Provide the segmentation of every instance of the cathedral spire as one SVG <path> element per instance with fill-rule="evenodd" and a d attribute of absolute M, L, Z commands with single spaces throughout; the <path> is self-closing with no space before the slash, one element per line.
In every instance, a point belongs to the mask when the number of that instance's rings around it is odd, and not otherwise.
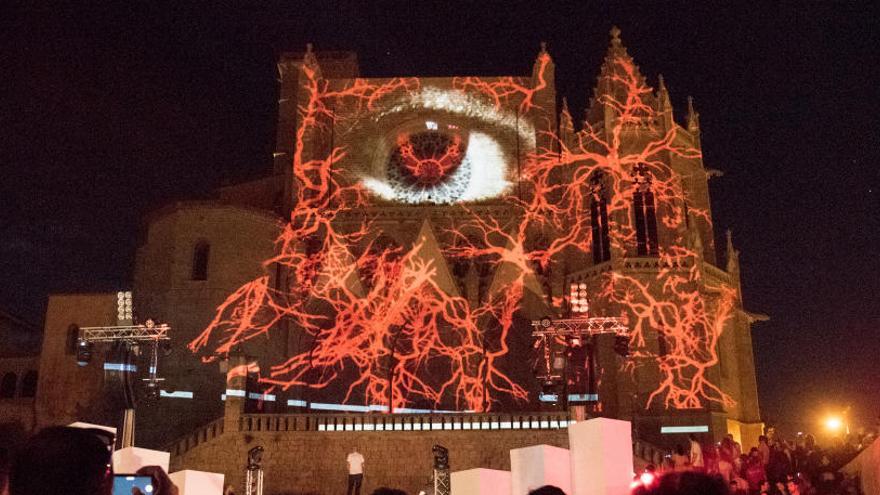
<path fill-rule="evenodd" d="M 739 252 L 734 247 L 732 241 L 732 233 L 729 228 L 726 232 L 726 248 L 727 254 L 726 271 L 729 273 L 739 272 Z"/>
<path fill-rule="evenodd" d="M 620 38 L 621 31 L 618 27 L 613 26 L 610 32 L 611 40 L 602 66 L 600 72 L 600 79 L 604 76 L 609 76 L 631 68 L 633 72 L 640 82 L 644 83 L 645 80 L 634 60 L 628 53 Z"/>
<path fill-rule="evenodd" d="M 674 125 L 673 110 L 670 97 L 662 74 L 660 74 L 658 78 L 657 105 L 657 111 L 660 115 L 660 118 L 664 125 L 664 127 L 667 131 L 673 128 Z"/>
<path fill-rule="evenodd" d="M 694 142 L 697 147 L 700 147 L 700 131 L 699 114 L 694 109 L 693 100 L 692 96 L 688 96 L 687 129 L 692 135 L 694 138 Z"/>
<path fill-rule="evenodd" d="M 618 46 L 623 46 L 619 37 L 622 31 L 615 25 L 613 25 L 610 31 L 611 41 L 611 47 Z"/>
<path fill-rule="evenodd" d="M 647 86 L 646 81 L 639 68 L 633 59 L 628 53 L 620 38 L 621 30 L 615 26 L 610 31 L 611 40 L 603 62 L 588 112 L 588 121 L 597 122 L 608 117 L 604 114 L 609 110 L 608 99 L 620 101 L 627 99 L 627 89 L 620 80 L 634 80 L 637 86 L 643 90 L 639 96 L 644 99 L 644 103 L 652 105 L 654 104 L 651 88 Z"/>
<path fill-rule="evenodd" d="M 689 95 L 687 99 L 688 103 L 687 124 L 687 129 L 692 132 L 696 132 L 699 133 L 700 126 L 699 121 L 699 114 L 695 111 L 693 103 L 693 98 Z"/>
<path fill-rule="evenodd" d="M 535 82 L 538 82 L 542 80 L 553 83 L 552 82 L 555 78 L 555 67 L 552 58 L 547 50 L 547 43 L 543 41 L 540 44 L 540 50 L 533 65 L 533 70 L 532 77 Z"/>
<path fill-rule="evenodd" d="M 661 108 L 671 107 L 670 99 L 663 75 L 659 73 L 658 78 L 658 89 L 657 94 L 658 102 Z"/>
<path fill-rule="evenodd" d="M 562 100 L 562 108 L 559 117 L 559 124 L 560 138 L 564 140 L 574 134 L 574 127 L 573 120 L 568 107 L 567 98 L 563 97 Z"/>
<path fill-rule="evenodd" d="M 321 73 L 320 66 L 318 63 L 317 58 L 313 49 L 312 43 L 306 43 L 306 51 L 303 56 L 303 63 L 304 67 L 314 71 L 315 78 L 321 78 Z"/>

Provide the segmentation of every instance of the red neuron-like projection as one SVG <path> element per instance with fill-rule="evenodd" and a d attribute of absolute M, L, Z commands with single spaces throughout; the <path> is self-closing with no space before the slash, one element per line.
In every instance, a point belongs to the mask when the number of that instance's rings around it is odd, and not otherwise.
<path fill-rule="evenodd" d="M 732 400 L 709 378 L 708 370 L 718 363 L 717 342 L 738 300 L 735 289 L 710 286 L 701 268 L 703 249 L 695 225 L 710 222 L 708 210 L 688 204 L 683 175 L 670 164 L 700 162 L 699 147 L 672 123 L 665 88 L 655 95 L 616 38 L 604 64 L 588 123 L 575 133 L 566 109 L 559 125 L 545 126 L 531 135 L 533 147 L 516 158 L 519 167 L 495 181 L 505 192 L 493 204 L 502 204 L 507 215 L 501 219 L 483 213 L 478 203 L 449 201 L 463 214 L 440 234 L 447 240 L 440 253 L 425 235 L 406 247 L 382 235 L 373 216 L 365 213 L 380 201 L 344 166 L 353 149 L 325 139 L 329 129 L 354 129 L 348 119 L 391 114 L 401 109 L 401 101 L 416 101 L 447 116 L 453 109 L 471 115 L 512 110 L 493 117 L 499 126 L 514 121 L 513 139 L 520 144 L 521 120 L 552 110 L 541 108 L 541 96 L 551 86 L 552 59 L 542 49 L 531 78 L 455 78 L 443 93 L 416 78 L 350 80 L 344 85 L 324 81 L 313 53 L 307 53 L 302 68 L 295 150 L 291 162 L 293 206 L 277 242 L 277 255 L 264 263 L 269 274 L 244 285 L 220 304 L 214 319 L 190 347 L 195 353 L 208 351 L 205 360 L 227 357 L 238 346 L 282 327 L 305 336 L 309 347 L 268 368 L 258 380 L 269 388 L 306 387 L 319 390 L 342 385 L 344 401 L 394 410 L 416 404 L 452 404 L 459 410 L 490 410 L 503 397 L 526 401 L 532 386 L 515 382 L 499 363 L 511 358 L 507 340 L 516 329 L 527 291 L 542 293 L 547 311 L 562 314 L 564 299 L 547 284 L 551 272 L 573 259 L 565 269 L 573 273 L 591 256 L 594 264 L 624 260 L 652 265 L 650 276 L 625 270 L 623 261 L 589 281 L 592 307 L 627 315 L 631 331 L 632 358 L 626 365 L 633 370 L 652 366 L 660 371 L 656 389 L 646 399 L 666 407 L 697 408 L 709 401 L 728 403 Z M 498 158 L 495 145 L 481 135 L 435 119 L 420 130 L 397 131 L 389 147 L 389 176 L 400 177 L 397 187 L 415 187 L 427 192 L 411 201 L 440 201 L 440 194 L 469 196 L 473 183 L 441 189 L 447 181 L 493 176 L 477 167 L 480 161 Z M 471 263 L 477 298 L 443 284 L 440 274 L 449 259 Z M 481 272 L 504 273 L 503 284 L 481 283 Z M 663 351 L 650 351 L 649 341 L 663 341 Z"/>

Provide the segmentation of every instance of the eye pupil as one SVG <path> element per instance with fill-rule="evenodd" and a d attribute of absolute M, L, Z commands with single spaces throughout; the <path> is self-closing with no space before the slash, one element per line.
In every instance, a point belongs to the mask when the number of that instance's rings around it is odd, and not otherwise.
<path fill-rule="evenodd" d="M 460 166 L 465 155 L 461 138 L 458 134 L 449 135 L 438 131 L 427 131 L 414 134 L 400 136 L 396 147 L 390 158 L 390 166 L 403 181 L 414 186 L 429 187 L 439 185 Z"/>

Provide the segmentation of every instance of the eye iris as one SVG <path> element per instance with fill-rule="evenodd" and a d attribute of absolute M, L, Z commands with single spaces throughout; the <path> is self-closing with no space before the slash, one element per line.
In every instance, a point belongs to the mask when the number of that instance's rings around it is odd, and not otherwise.
<path fill-rule="evenodd" d="M 412 185 L 428 187 L 440 184 L 461 165 L 465 154 L 460 135 L 449 135 L 439 132 L 422 132 L 417 134 L 400 136 L 396 147 L 390 159 L 391 169 L 406 182 Z"/>

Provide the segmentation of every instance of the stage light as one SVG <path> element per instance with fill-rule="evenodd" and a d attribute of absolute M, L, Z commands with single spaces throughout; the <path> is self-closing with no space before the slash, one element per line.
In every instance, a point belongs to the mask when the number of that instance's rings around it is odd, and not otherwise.
<path fill-rule="evenodd" d="M 571 312 L 577 314 L 585 316 L 589 309 L 589 304 L 587 298 L 587 285 L 584 283 L 571 283 L 570 288 L 569 305 L 570 303 Z"/>
<path fill-rule="evenodd" d="M 159 383 L 155 381 L 147 380 L 145 384 L 145 398 L 152 401 L 157 399 L 161 397 L 161 392 L 159 388 Z"/>
<path fill-rule="evenodd" d="M 653 484 L 656 479 L 656 477 L 653 473 L 649 472 L 645 471 L 647 472 L 643 472 L 640 476 L 640 479 L 641 483 L 645 486 L 649 486 Z"/>
<path fill-rule="evenodd" d="M 843 425 L 843 421 L 840 417 L 836 416 L 831 416 L 825 419 L 825 427 L 829 430 L 836 433 L 842 429 Z"/>
<path fill-rule="evenodd" d="M 77 364 L 80 366 L 85 366 L 89 364 L 91 360 L 92 356 L 92 344 L 87 341 L 82 339 L 78 339 L 76 347 L 76 354 Z"/>
<path fill-rule="evenodd" d="M 117 294 L 117 320 L 121 322 L 124 321 L 128 321 L 132 320 L 133 310 L 132 291 L 119 291 Z"/>
<path fill-rule="evenodd" d="M 432 451 L 434 459 L 434 469 L 443 470 L 449 469 L 449 456 L 448 449 L 438 444 L 436 444 L 432 447 Z"/>

